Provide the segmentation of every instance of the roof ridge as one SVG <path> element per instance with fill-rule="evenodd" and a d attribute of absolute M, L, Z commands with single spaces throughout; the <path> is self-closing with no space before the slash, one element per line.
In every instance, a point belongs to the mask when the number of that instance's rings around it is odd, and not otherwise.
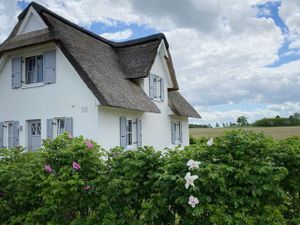
<path fill-rule="evenodd" d="M 44 12 L 58 19 L 64 23 L 90 36 L 111 46 L 115 48 L 129 47 L 132 46 L 142 44 L 153 41 L 160 40 L 164 40 L 167 48 L 169 48 L 169 45 L 167 40 L 164 34 L 163 33 L 159 33 L 144 37 L 125 41 L 123 42 L 115 42 L 107 39 L 88 30 L 72 22 L 57 14 L 45 7 L 33 1 L 19 14 L 18 18 L 19 20 L 24 18 L 28 10 L 31 6 L 40 14 Z"/>

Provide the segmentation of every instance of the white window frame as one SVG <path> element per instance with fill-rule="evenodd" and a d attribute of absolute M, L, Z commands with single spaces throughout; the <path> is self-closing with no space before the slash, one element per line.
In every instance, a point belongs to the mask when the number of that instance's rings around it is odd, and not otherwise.
<path fill-rule="evenodd" d="M 64 133 L 65 131 L 66 133 L 66 127 L 65 118 L 55 118 L 56 130 L 56 137 Z M 63 128 L 61 128 L 61 126 L 63 123 Z"/>
<path fill-rule="evenodd" d="M 12 146 L 10 146 L 10 143 L 9 138 L 11 138 L 10 136 L 9 129 L 10 125 L 13 126 L 13 121 L 5 121 L 3 124 L 3 147 L 6 148 L 12 148 Z"/>
<path fill-rule="evenodd" d="M 138 130 L 137 123 L 137 118 L 126 118 L 126 142 L 127 140 L 126 147 L 128 149 L 136 149 L 138 144 L 137 135 L 137 128 Z M 129 126 L 131 123 L 131 131 L 129 130 Z"/>
<path fill-rule="evenodd" d="M 25 85 L 32 85 L 36 84 L 43 83 L 44 78 L 43 69 L 44 65 L 43 64 L 43 54 L 34 54 L 36 55 L 27 56 L 22 59 L 22 60 L 24 63 L 24 75 L 23 79 L 22 79 Z M 34 65 L 35 65 L 32 72 L 33 72 L 32 77 L 31 79 L 35 78 L 36 80 L 37 81 L 33 81 L 29 82 L 28 69 L 28 62 L 30 58 L 34 58 Z M 41 57 L 42 64 L 41 67 L 41 74 L 42 72 L 41 80 L 39 80 L 38 73 L 38 57 Z"/>
<path fill-rule="evenodd" d="M 176 120 L 177 121 L 173 121 L 175 130 L 174 135 L 175 133 L 175 144 L 177 145 L 182 144 L 183 140 L 180 139 L 180 132 L 183 136 L 182 125 L 182 121 Z"/>
<path fill-rule="evenodd" d="M 66 125 L 65 121 L 66 117 L 55 117 L 57 118 L 53 118 L 53 131 L 52 129 L 53 138 L 55 138 L 64 133 L 65 131 L 66 133 Z M 60 126 L 62 121 L 64 121 L 64 126 L 62 127 L 64 127 L 61 131 Z"/>
<path fill-rule="evenodd" d="M 157 75 L 153 74 L 152 76 L 153 80 L 153 100 L 158 101 L 163 101 L 162 99 L 161 92 L 161 88 L 163 87 L 161 87 L 163 78 Z"/>

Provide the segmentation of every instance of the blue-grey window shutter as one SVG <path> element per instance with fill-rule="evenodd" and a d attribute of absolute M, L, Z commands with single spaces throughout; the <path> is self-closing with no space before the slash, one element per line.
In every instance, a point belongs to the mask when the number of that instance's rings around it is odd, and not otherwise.
<path fill-rule="evenodd" d="M 21 57 L 17 57 L 12 59 L 12 73 L 11 77 L 12 87 L 13 89 L 20 88 L 22 83 L 22 62 Z"/>
<path fill-rule="evenodd" d="M 53 119 L 47 119 L 47 138 L 53 139 L 53 121 L 54 123 Z"/>
<path fill-rule="evenodd" d="M 154 75 L 152 74 L 150 74 L 149 79 L 149 97 L 152 99 L 154 99 Z"/>
<path fill-rule="evenodd" d="M 172 120 L 171 122 L 171 140 L 172 144 L 175 144 L 176 140 L 176 132 L 175 127 L 176 129 L 175 125 L 176 126 L 174 122 Z"/>
<path fill-rule="evenodd" d="M 3 142 L 4 134 L 3 136 L 4 132 L 4 123 L 2 122 L 0 122 L 0 148 L 4 147 L 3 146 Z"/>
<path fill-rule="evenodd" d="M 127 121 L 126 117 L 120 117 L 120 146 L 124 148 L 128 147 L 127 146 L 127 131 L 126 133 L 127 129 Z"/>
<path fill-rule="evenodd" d="M 142 124 L 141 120 L 137 119 L 137 147 L 142 147 Z"/>
<path fill-rule="evenodd" d="M 14 137 L 13 146 L 12 146 L 13 148 L 18 146 L 19 144 L 19 121 L 13 121 L 13 133 Z"/>
<path fill-rule="evenodd" d="M 164 80 L 165 79 L 161 78 L 160 83 L 160 91 L 161 101 L 164 101 L 164 89 L 165 91 L 164 86 Z"/>
<path fill-rule="evenodd" d="M 53 50 L 51 51 L 45 52 L 43 56 L 44 61 L 43 66 L 44 66 L 43 71 L 43 81 L 45 84 L 54 83 L 56 82 L 56 59 L 55 54 L 56 54 L 55 50 Z"/>
<path fill-rule="evenodd" d="M 71 117 L 67 117 L 69 118 L 65 118 L 65 131 L 72 135 L 73 135 L 73 118 Z"/>
<path fill-rule="evenodd" d="M 180 143 L 184 142 L 183 141 L 183 133 L 182 126 L 182 122 L 179 122 L 179 135 Z"/>

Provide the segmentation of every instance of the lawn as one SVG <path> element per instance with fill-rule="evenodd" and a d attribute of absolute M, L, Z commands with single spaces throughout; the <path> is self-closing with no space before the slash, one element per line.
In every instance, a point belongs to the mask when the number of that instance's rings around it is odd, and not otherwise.
<path fill-rule="evenodd" d="M 242 129 L 258 132 L 263 132 L 265 135 L 280 139 L 282 139 L 293 136 L 300 136 L 300 126 L 292 126 L 288 127 L 250 127 L 244 128 Z M 225 131 L 236 129 L 239 129 L 237 128 L 190 128 L 190 135 L 191 135 L 196 138 L 203 137 L 214 137 L 222 135 Z"/>

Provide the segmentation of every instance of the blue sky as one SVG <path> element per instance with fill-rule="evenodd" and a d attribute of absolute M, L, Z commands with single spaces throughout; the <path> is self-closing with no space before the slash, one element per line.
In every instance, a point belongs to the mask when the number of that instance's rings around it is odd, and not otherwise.
<path fill-rule="evenodd" d="M 91 0 L 80 1 L 74 0 L 36 0 L 40 4 L 95 33 L 116 41 L 122 41 L 141 37 L 164 31 L 170 44 L 170 50 L 173 58 L 181 92 L 196 108 L 202 116 L 203 120 L 191 120 L 196 123 L 234 122 L 236 117 L 240 115 L 246 115 L 251 122 L 262 117 L 281 116 L 286 116 L 296 111 L 300 111 L 300 71 L 300 24 L 300 4 L 293 0 L 286 0 L 282 2 L 278 0 L 255 0 L 247 1 L 233 0 L 227 3 L 216 0 L 183 1 L 179 0 L 154 0 L 150 1 L 140 0 L 117 1 Z M 4 17 L 7 13 L 7 21 L 15 21 L 16 15 L 27 6 L 29 1 L 25 0 L 21 1 L 14 0 L 3 3 L 12 9 L 1 12 Z M 10 27 L 0 28 L 0 38 L 8 34 L 15 22 Z M 14 3 L 17 8 L 12 7 Z"/>

